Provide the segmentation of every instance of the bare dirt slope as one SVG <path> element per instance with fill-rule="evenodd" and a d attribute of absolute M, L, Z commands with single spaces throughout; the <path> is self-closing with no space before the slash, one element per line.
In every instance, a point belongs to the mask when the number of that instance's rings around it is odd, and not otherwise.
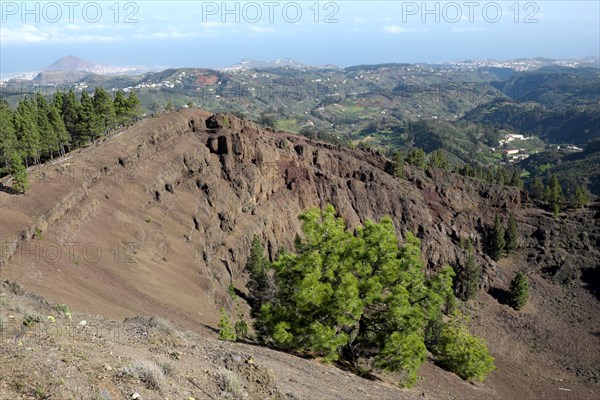
<path fill-rule="evenodd" d="M 231 308 L 230 284 L 243 292 L 245 279 L 243 271 L 253 234 L 259 235 L 272 257 L 280 247 L 290 248 L 299 227 L 297 214 L 306 208 L 331 203 L 351 226 L 390 214 L 400 235 L 410 229 L 423 239 L 423 256 L 429 269 L 461 264 L 465 255 L 458 245 L 460 237 L 472 238 L 484 273 L 479 300 L 468 304 L 476 332 L 486 338 L 499 368 L 483 385 L 471 385 L 428 363 L 416 388 L 436 398 L 598 398 L 599 301 L 589 292 L 600 265 L 600 233 L 597 208 L 561 215 L 559 220 L 526 204 L 526 198 L 518 189 L 493 186 L 441 171 L 422 172 L 407 168 L 404 180 L 390 176 L 391 165 L 383 156 L 367 151 L 355 151 L 263 129 L 234 117 L 212 116 L 200 110 L 188 110 L 148 119 L 55 163 L 40 167 L 31 173 L 32 188 L 22 197 L 0 192 L 2 257 L 0 278 L 18 281 L 28 290 L 43 295 L 51 304 L 65 303 L 78 312 L 119 320 L 138 315 L 162 316 L 180 329 L 195 331 L 202 338 L 213 337 L 220 306 Z M 497 264 L 482 254 L 484 232 L 497 213 L 505 216 L 514 211 L 522 234 L 519 253 Z M 501 301 L 513 273 L 520 268 L 531 274 L 532 298 L 525 310 L 517 314 Z M 291 375 L 312 369 L 291 361 L 286 369 L 278 364 L 277 369 Z M 297 392 L 301 398 L 336 398 L 313 386 L 314 392 Z M 244 346 L 268 357 L 278 353 Z"/>
<path fill-rule="evenodd" d="M 178 332 L 168 321 L 160 318 L 137 317 L 118 322 L 74 312 L 71 320 L 59 313 L 41 297 L 23 292 L 19 286 L 2 282 L 0 286 L 0 302 L 3 308 L 3 332 L 0 336 L 0 399 L 22 399 L 132 399 L 136 393 L 144 400 L 183 399 L 270 399 L 274 400 L 323 398 L 332 399 L 388 399 L 411 400 L 424 398 L 415 391 L 404 390 L 385 382 L 368 380 L 337 368 L 272 350 L 240 343 L 223 342 L 192 332 Z M 41 321 L 23 328 L 22 320 L 35 317 Z"/>

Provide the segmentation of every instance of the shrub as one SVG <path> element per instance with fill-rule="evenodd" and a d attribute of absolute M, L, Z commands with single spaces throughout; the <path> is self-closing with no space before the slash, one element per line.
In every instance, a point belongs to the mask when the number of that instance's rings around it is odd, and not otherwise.
<path fill-rule="evenodd" d="M 23 325 L 27 327 L 33 326 L 37 323 L 40 323 L 41 319 L 38 315 L 31 314 L 27 314 L 22 322 Z"/>
<path fill-rule="evenodd" d="M 249 327 L 247 322 L 245 318 L 243 316 L 239 316 L 238 315 L 239 319 L 235 324 L 235 334 L 238 340 L 246 337 L 248 335 L 248 331 Z"/>
<path fill-rule="evenodd" d="M 216 376 L 218 385 L 223 392 L 225 392 L 228 397 L 232 397 L 234 399 L 240 399 L 244 398 L 243 386 L 239 378 L 235 372 L 227 369 L 222 369 L 217 372 Z"/>
<path fill-rule="evenodd" d="M 228 293 L 231 299 L 235 299 L 237 295 L 236 296 L 235 287 L 231 282 L 228 286 Z"/>
<path fill-rule="evenodd" d="M 471 335 L 468 330 L 468 320 L 462 313 L 456 312 L 445 325 L 440 334 L 440 338 L 434 352 L 438 357 L 438 362 L 445 368 L 455 373 L 463 379 L 471 381 L 483 381 L 487 376 L 491 372 L 495 369 L 494 360 L 490 355 L 484 340 L 474 335 Z"/>
<path fill-rule="evenodd" d="M 122 372 L 122 375 L 136 378 L 145 383 L 148 389 L 157 390 L 161 390 L 165 382 L 165 376 L 162 368 L 154 362 L 143 360 L 137 360 L 130 365 L 124 368 Z"/>
<path fill-rule="evenodd" d="M 515 310 L 519 310 L 523 308 L 526 304 L 528 300 L 529 292 L 529 288 L 528 279 L 523 272 L 519 271 L 513 279 L 510 286 L 509 293 L 509 303 Z"/>
<path fill-rule="evenodd" d="M 68 306 L 69 305 L 63 304 L 58 304 L 55 306 L 55 310 L 66 318 L 70 320 L 72 317 L 72 315 Z"/>
<path fill-rule="evenodd" d="M 269 127 L 274 129 L 276 126 L 277 122 L 274 116 L 265 112 L 262 112 L 258 120 L 258 123 L 266 127 Z"/>
<path fill-rule="evenodd" d="M 55 306 L 55 310 L 61 314 L 65 315 L 69 313 L 70 313 L 70 311 L 68 305 L 64 304 L 58 304 Z"/>
<path fill-rule="evenodd" d="M 221 313 L 220 320 L 218 325 L 219 331 L 219 340 L 230 341 L 236 341 L 236 333 L 229 317 L 224 308 L 221 308 Z"/>
<path fill-rule="evenodd" d="M 175 369 L 171 363 L 167 362 L 159 362 L 158 365 L 162 371 L 165 376 L 173 376 L 175 372 Z"/>

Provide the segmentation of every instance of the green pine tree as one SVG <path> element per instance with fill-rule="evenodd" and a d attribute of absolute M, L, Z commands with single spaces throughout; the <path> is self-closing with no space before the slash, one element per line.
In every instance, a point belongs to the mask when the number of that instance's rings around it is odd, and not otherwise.
<path fill-rule="evenodd" d="M 143 114 L 143 109 L 142 109 L 140 100 L 135 91 L 131 91 L 129 94 L 126 102 L 128 119 L 130 122 L 134 121 Z"/>
<path fill-rule="evenodd" d="M 107 132 L 115 127 L 116 119 L 115 109 L 111 97 L 107 91 L 96 85 L 93 97 L 93 107 L 96 117 L 97 115 L 102 132 Z"/>
<path fill-rule="evenodd" d="M 227 313 L 224 308 L 221 308 L 220 315 L 220 320 L 218 325 L 219 333 L 219 340 L 228 341 L 236 341 L 237 338 L 235 330 Z"/>
<path fill-rule="evenodd" d="M 500 219 L 498 215 L 496 215 L 493 228 L 491 233 L 490 242 L 490 256 L 493 260 L 498 261 L 502 256 L 504 252 L 505 246 L 505 232 L 504 228 L 501 223 Z"/>
<path fill-rule="evenodd" d="M 520 176 L 520 171 L 515 171 L 513 174 L 510 182 L 510 186 L 521 188 L 525 187 L 524 186 L 524 183 Z"/>
<path fill-rule="evenodd" d="M 336 214 L 331 205 L 324 210 L 311 209 L 300 215 L 304 237 L 296 241 L 296 253 L 281 253 L 273 264 L 276 287 L 273 300 L 263 304 L 257 319 L 266 336 L 262 340 L 281 348 L 290 348 L 320 356 L 327 360 L 334 360 L 343 357 L 352 363 L 362 357 L 374 360 L 373 365 L 384 370 L 401 371 L 404 377 L 402 384 L 411 385 L 416 381 L 416 373 L 426 357 L 424 330 L 430 320 L 435 319 L 451 290 L 453 271 L 446 267 L 428 280 L 424 274 L 419 240 L 408 232 L 404 246 L 399 248 L 392 220 L 388 216 L 377 223 L 369 221 L 355 235 Z"/>
<path fill-rule="evenodd" d="M 58 110 L 62 112 L 63 107 L 64 97 L 65 96 L 63 92 L 59 90 L 57 90 L 54 94 L 53 96 L 52 103 Z"/>
<path fill-rule="evenodd" d="M 62 103 L 62 113 L 61 113 L 66 130 L 70 139 L 70 146 L 77 147 L 81 145 L 80 135 L 78 131 L 79 119 L 81 112 L 81 104 L 75 96 L 74 90 L 70 90 L 67 94 L 62 96 L 62 100 L 58 101 L 56 97 L 55 100 L 56 104 Z"/>
<path fill-rule="evenodd" d="M 17 136 L 15 131 L 13 113 L 8 103 L 4 100 L 0 100 L 0 153 L 1 161 L 4 166 L 6 173 L 10 172 L 11 155 L 18 150 L 18 146 Z"/>
<path fill-rule="evenodd" d="M 427 157 L 424 151 L 420 148 L 412 148 L 409 152 L 406 158 L 406 162 L 411 165 L 415 166 L 420 169 L 424 169 L 427 164 Z"/>
<path fill-rule="evenodd" d="M 254 312 L 258 312 L 263 304 L 271 298 L 272 289 L 269 274 L 270 265 L 266 257 L 265 258 L 263 247 L 258 236 L 254 235 L 251 245 L 250 256 L 247 262 L 246 266 L 249 276 L 247 287 L 249 291 L 249 300 Z"/>
<path fill-rule="evenodd" d="M 527 276 L 523 272 L 519 271 L 516 275 L 511 282 L 510 286 L 508 300 L 509 298 L 509 303 L 515 310 L 519 310 L 523 308 L 526 304 L 528 300 L 529 294 L 529 285 Z"/>
<path fill-rule="evenodd" d="M 128 110 L 127 99 L 126 99 L 122 90 L 118 90 L 115 95 L 113 103 L 115 112 L 116 122 L 119 125 L 123 125 L 127 123 L 129 119 Z"/>
<path fill-rule="evenodd" d="M 60 156 L 65 156 L 65 149 L 69 144 L 70 138 L 61 115 L 61 109 L 60 104 L 55 101 L 49 104 L 48 115 L 48 119 L 51 126 L 55 133 L 56 143 L 56 147 L 58 150 Z"/>
<path fill-rule="evenodd" d="M 461 300 L 466 301 L 473 299 L 476 295 L 479 287 L 479 283 L 481 276 L 481 268 L 475 261 L 472 244 L 470 240 L 468 240 L 466 248 L 467 260 L 465 265 L 460 270 L 456 277 L 455 284 L 455 291 Z"/>
<path fill-rule="evenodd" d="M 25 166 L 29 166 L 28 159 L 31 159 L 36 164 L 41 154 L 41 141 L 36 116 L 37 112 L 35 102 L 26 98 L 20 101 L 14 114 L 14 125 L 17 136 L 19 147 L 19 151 L 25 162 Z"/>
<path fill-rule="evenodd" d="M 24 193 L 29 187 L 29 181 L 27 171 L 23 163 L 21 158 L 17 152 L 13 152 L 10 157 L 10 164 L 11 172 L 13 180 L 12 188 L 20 193 Z"/>
<path fill-rule="evenodd" d="M 394 176 L 401 178 L 404 177 L 404 159 L 403 155 L 401 151 L 396 151 L 394 154 L 393 158 L 394 164 Z"/>
<path fill-rule="evenodd" d="M 236 305 L 237 316 L 237 320 L 234 327 L 237 341 L 238 340 L 245 338 L 248 336 L 249 326 L 247 321 L 239 306 Z"/>
<path fill-rule="evenodd" d="M 546 188 L 546 199 L 549 205 L 555 216 L 557 216 L 561 210 L 561 206 L 563 199 L 563 195 L 562 188 L 555 173 L 553 174 L 550 179 Z"/>
<path fill-rule="evenodd" d="M 75 141 L 78 146 L 82 146 L 90 141 L 95 140 L 100 134 L 103 128 L 103 126 L 95 111 L 92 98 L 84 91 L 81 95 L 80 101 L 81 107 L 79 108 L 79 112 L 77 128 L 77 134 Z"/>
<path fill-rule="evenodd" d="M 445 156 L 443 151 L 440 149 L 436 150 L 430 154 L 429 159 L 429 166 L 434 168 L 441 169 L 448 169 L 449 167 L 449 163 Z"/>
<path fill-rule="evenodd" d="M 575 193 L 575 200 L 577 207 L 584 207 L 588 205 L 589 201 L 589 200 L 588 192 L 585 186 L 579 186 L 579 184 L 576 188 Z"/>
<path fill-rule="evenodd" d="M 496 183 L 500 185 L 509 185 L 511 180 L 509 176 L 508 170 L 504 167 L 499 167 L 497 171 L 496 179 Z"/>
<path fill-rule="evenodd" d="M 508 224 L 505 233 L 505 247 L 507 254 L 511 254 L 517 249 L 518 245 L 518 231 L 515 219 L 513 213 L 509 217 Z"/>
<path fill-rule="evenodd" d="M 55 152 L 59 151 L 58 144 L 58 140 L 56 131 L 50 122 L 49 118 L 50 114 L 50 106 L 41 93 L 38 92 L 36 97 L 37 113 L 37 123 L 40 135 L 40 140 L 41 152 L 46 156 L 53 158 Z"/>
<path fill-rule="evenodd" d="M 544 190 L 544 186 L 541 180 L 537 177 L 532 179 L 530 186 L 531 197 L 537 200 L 543 200 L 545 195 Z"/>

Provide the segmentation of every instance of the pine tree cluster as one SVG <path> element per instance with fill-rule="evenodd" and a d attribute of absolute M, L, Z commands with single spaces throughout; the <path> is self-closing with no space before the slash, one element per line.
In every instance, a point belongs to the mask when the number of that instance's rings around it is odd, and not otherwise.
<path fill-rule="evenodd" d="M 57 91 L 50 102 L 39 93 L 35 96 L 23 98 L 13 110 L 5 100 L 0 101 L 0 157 L 3 161 L 0 175 L 13 174 L 14 190 L 23 191 L 28 187 L 27 175 L 22 168 L 64 155 L 68 151 L 85 145 L 118 126 L 134 121 L 142 112 L 139 99 L 133 91 L 126 98 L 122 91 L 117 92 L 114 99 L 103 88 L 97 87 L 91 96 L 85 91 L 77 98 L 73 90 L 66 93 Z"/>

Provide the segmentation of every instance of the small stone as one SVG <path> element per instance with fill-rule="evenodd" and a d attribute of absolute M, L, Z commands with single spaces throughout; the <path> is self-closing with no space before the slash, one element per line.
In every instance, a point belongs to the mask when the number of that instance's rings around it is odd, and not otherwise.
<path fill-rule="evenodd" d="M 78 325 L 82 326 L 86 326 L 87 325 L 87 321 L 85 320 L 83 320 L 79 322 Z"/>
<path fill-rule="evenodd" d="M 242 362 L 242 357 L 239 355 L 232 355 L 231 357 L 233 361 L 240 363 Z"/>
<path fill-rule="evenodd" d="M 109 365 L 107 364 L 103 364 L 105 365 L 103 366 L 106 371 L 111 371 L 112 369 L 113 368 Z"/>
<path fill-rule="evenodd" d="M 110 394 L 107 390 L 104 389 L 100 391 L 99 395 L 100 399 L 105 400 L 112 400 L 112 398 Z"/>
<path fill-rule="evenodd" d="M 142 398 L 140 394 L 136 392 L 131 395 L 131 400 L 141 400 Z"/>

